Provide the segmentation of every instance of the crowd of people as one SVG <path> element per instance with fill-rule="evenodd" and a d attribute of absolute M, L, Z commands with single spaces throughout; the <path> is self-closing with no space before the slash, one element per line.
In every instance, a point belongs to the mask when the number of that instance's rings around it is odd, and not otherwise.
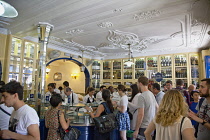
<path fill-rule="evenodd" d="M 119 132 L 121 140 L 127 140 L 126 134 L 127 130 L 133 130 L 133 138 L 138 138 L 140 135 L 144 137 L 148 140 L 156 139 L 157 140 L 193 140 L 197 138 L 197 140 L 208 140 L 210 136 L 210 79 L 205 79 L 201 80 L 200 87 L 196 90 L 195 85 L 189 85 L 188 90 L 184 89 L 184 82 L 180 79 L 176 80 L 176 86 L 174 89 L 171 81 L 165 81 L 163 92 L 159 83 L 154 83 L 149 86 L 149 78 L 142 76 L 138 78 L 137 84 L 131 85 L 131 97 L 128 96 L 124 85 L 118 85 L 117 89 L 115 89 L 111 86 L 106 89 L 106 86 L 101 86 L 100 91 L 96 93 L 96 90 L 92 87 L 88 87 L 82 101 L 78 96 L 69 86 L 69 81 L 62 82 L 64 88 L 60 87 L 57 90 L 55 83 L 48 84 L 48 92 L 44 95 L 44 100 L 48 100 L 52 107 L 45 113 L 45 125 L 49 130 L 47 138 L 48 140 L 61 139 L 60 134 L 56 132 L 60 126 L 65 130 L 68 129 L 71 120 L 65 118 L 65 114 L 59 107 L 64 103 L 70 103 L 74 104 L 80 102 L 85 104 L 95 102 L 99 104 L 96 111 L 87 106 L 85 108 L 92 118 L 104 115 L 108 112 L 111 113 L 117 110 L 118 112 L 116 116 L 117 128 L 110 132 L 102 134 L 98 132 L 95 127 L 95 137 L 105 140 L 117 140 L 117 132 Z M 0 137 L 3 139 L 40 139 L 39 124 L 39 118 L 35 110 L 23 102 L 23 88 L 19 82 L 13 81 L 6 84 L 1 80 L 0 94 L 1 92 L 0 117 Z"/>

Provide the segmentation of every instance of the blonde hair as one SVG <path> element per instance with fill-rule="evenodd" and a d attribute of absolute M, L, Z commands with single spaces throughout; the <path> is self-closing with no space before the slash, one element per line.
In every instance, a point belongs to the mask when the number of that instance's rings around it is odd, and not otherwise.
<path fill-rule="evenodd" d="M 156 115 L 155 121 L 163 126 L 168 126 L 174 124 L 178 118 L 179 119 L 181 116 L 185 116 L 188 108 L 186 103 L 185 103 L 183 95 L 177 90 L 169 90 L 164 96 L 159 107 L 158 111 Z"/>

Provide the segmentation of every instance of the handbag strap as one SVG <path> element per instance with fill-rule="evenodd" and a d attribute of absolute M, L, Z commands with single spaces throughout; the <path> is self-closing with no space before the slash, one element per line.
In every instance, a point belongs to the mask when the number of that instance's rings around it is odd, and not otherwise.
<path fill-rule="evenodd" d="M 2 108 L 0 107 L 1 112 L 2 111 L 6 114 L 10 116 L 12 115 L 6 111 Z"/>
<path fill-rule="evenodd" d="M 104 103 L 100 103 L 104 106 L 106 114 L 108 114 L 112 113 L 108 107 L 106 102 L 102 102 Z"/>
<path fill-rule="evenodd" d="M 181 140 L 182 140 L 182 135 L 181 131 L 184 119 L 186 118 L 184 116 L 181 121 L 180 130 L 180 136 Z"/>

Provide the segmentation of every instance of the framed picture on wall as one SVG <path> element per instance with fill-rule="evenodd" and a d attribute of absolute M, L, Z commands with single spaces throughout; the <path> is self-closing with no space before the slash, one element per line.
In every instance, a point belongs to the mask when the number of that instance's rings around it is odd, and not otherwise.
<path fill-rule="evenodd" d="M 62 74 L 59 72 L 57 72 L 55 73 L 53 79 L 54 77 L 54 81 L 61 81 L 62 79 Z"/>

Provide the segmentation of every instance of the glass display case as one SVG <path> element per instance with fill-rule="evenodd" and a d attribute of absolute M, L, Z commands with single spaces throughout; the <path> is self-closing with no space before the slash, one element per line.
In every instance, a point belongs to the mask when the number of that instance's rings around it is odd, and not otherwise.
<path fill-rule="evenodd" d="M 133 79 L 133 75 L 132 77 L 133 73 L 133 65 L 129 66 L 125 64 L 124 63 L 128 61 L 128 59 L 124 59 L 123 62 L 123 78 L 126 79 Z"/>
<path fill-rule="evenodd" d="M 198 54 L 190 54 L 190 75 L 191 79 L 190 84 L 193 84 L 197 87 L 195 88 L 199 88 L 199 65 L 198 61 L 199 63 L 199 58 Z"/>

